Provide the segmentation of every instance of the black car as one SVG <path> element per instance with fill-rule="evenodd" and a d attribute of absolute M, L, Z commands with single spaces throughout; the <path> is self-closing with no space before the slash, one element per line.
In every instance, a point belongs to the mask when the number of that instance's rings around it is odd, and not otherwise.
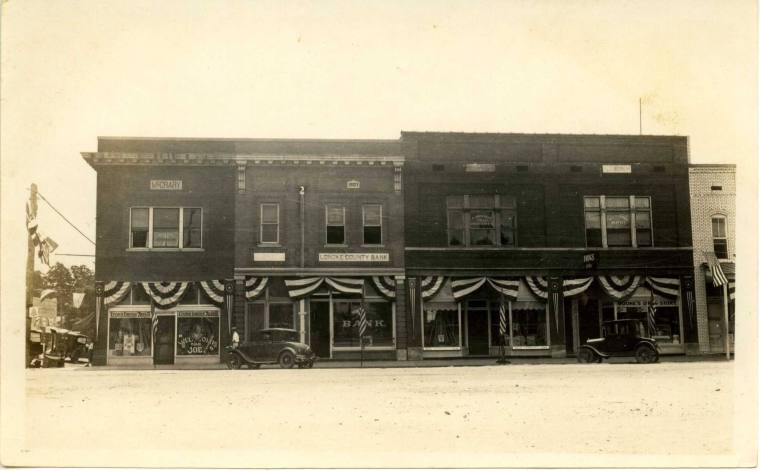
<path fill-rule="evenodd" d="M 243 365 L 247 365 L 252 368 L 257 368 L 264 364 L 279 364 L 281 368 L 292 368 L 294 364 L 301 368 L 311 368 L 316 360 L 316 356 L 309 346 L 298 341 L 298 332 L 292 329 L 276 328 L 263 329 L 256 333 L 251 341 L 241 342 L 237 348 L 227 346 L 227 366 L 231 369 L 238 369 Z"/>
<path fill-rule="evenodd" d="M 646 336 L 642 320 L 632 319 L 622 319 L 604 322 L 602 326 L 602 338 L 589 339 L 580 348 L 578 354 L 578 361 L 582 363 L 590 363 L 595 362 L 600 363 L 603 359 L 615 356 L 634 356 L 638 363 L 653 363 L 659 360 L 659 348 L 655 339 Z"/>

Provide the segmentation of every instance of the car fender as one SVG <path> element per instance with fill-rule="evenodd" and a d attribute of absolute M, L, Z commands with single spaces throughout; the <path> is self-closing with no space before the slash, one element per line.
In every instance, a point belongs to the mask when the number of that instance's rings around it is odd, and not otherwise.
<path fill-rule="evenodd" d="M 659 346 L 657 343 L 647 340 L 642 340 L 637 343 L 637 344 L 635 348 L 638 348 L 643 345 L 649 346 L 651 348 L 656 352 L 659 352 Z"/>
<path fill-rule="evenodd" d="M 290 346 L 287 345 L 280 349 L 277 356 L 278 361 L 283 352 L 287 351 L 293 354 L 294 358 L 298 355 L 294 348 Z"/>
<path fill-rule="evenodd" d="M 232 354 L 236 355 L 241 358 L 242 362 L 247 363 L 252 363 L 256 362 L 254 360 L 250 358 L 240 350 L 236 348 L 229 347 L 227 348 L 228 354 Z"/>
<path fill-rule="evenodd" d="M 586 349 L 590 350 L 596 354 L 597 355 L 603 358 L 609 358 L 609 355 L 604 353 L 600 351 L 596 348 L 590 345 L 585 344 L 580 347 L 582 349 Z"/>

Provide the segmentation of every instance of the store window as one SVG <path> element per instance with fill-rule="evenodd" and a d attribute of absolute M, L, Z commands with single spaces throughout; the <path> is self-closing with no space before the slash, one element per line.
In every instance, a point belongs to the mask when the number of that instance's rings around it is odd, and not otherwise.
<path fill-rule="evenodd" d="M 511 247 L 516 245 L 515 235 L 516 223 L 516 206 L 514 197 L 499 195 L 458 195 L 446 197 L 448 242 L 450 246 L 504 246 Z"/>
<path fill-rule="evenodd" d="M 261 243 L 279 243 L 279 204 L 271 203 L 263 203 L 260 208 L 260 239 Z"/>
<path fill-rule="evenodd" d="M 363 306 L 366 311 L 367 328 L 365 334 L 365 347 L 392 347 L 394 344 L 392 303 L 379 301 L 365 301 Z M 360 317 L 359 310 L 362 306 L 362 302 L 358 301 L 333 301 L 333 347 L 360 347 L 359 330 L 359 321 Z"/>
<path fill-rule="evenodd" d="M 727 230 L 726 229 L 726 217 L 721 215 L 712 216 L 712 230 L 713 246 L 716 257 L 719 259 L 728 260 Z"/>
<path fill-rule="evenodd" d="M 586 243 L 588 247 L 647 247 L 652 245 L 651 201 L 649 197 L 637 196 L 585 196 L 584 201 L 584 214 L 586 233 Z"/>
<path fill-rule="evenodd" d="M 245 339 L 250 340 L 256 338 L 259 331 L 266 328 L 279 328 L 296 329 L 296 305 L 292 300 L 287 297 L 287 292 L 281 279 L 276 279 L 266 287 L 263 294 L 258 299 L 247 304 L 245 324 Z"/>
<path fill-rule="evenodd" d="M 548 338 L 546 304 L 527 301 L 515 301 L 511 303 L 511 339 L 513 348 L 526 347 L 543 347 L 549 345 Z"/>
<path fill-rule="evenodd" d="M 202 247 L 202 208 L 183 208 L 179 207 L 169 208 L 137 207 L 139 208 L 130 208 L 130 225 L 129 244 L 130 248 L 159 249 L 193 249 Z"/>
<path fill-rule="evenodd" d="M 195 311 L 183 312 L 181 311 L 177 313 L 177 328 L 176 351 L 176 356 L 210 356 L 219 354 L 219 318 L 218 313 L 207 311 Z"/>
<path fill-rule="evenodd" d="M 151 349 L 152 345 L 151 332 L 151 315 L 150 311 L 112 311 L 109 315 L 109 330 L 108 353 L 111 356 L 124 357 L 151 357 L 152 353 Z"/>
<path fill-rule="evenodd" d="M 338 205 L 326 205 L 326 244 L 331 245 L 342 245 L 346 243 L 345 232 L 345 207 Z"/>
<path fill-rule="evenodd" d="M 291 301 L 286 303 L 269 303 L 268 308 L 268 328 L 280 328 L 295 329 L 295 312 L 294 305 Z"/>
<path fill-rule="evenodd" d="M 382 244 L 382 205 L 378 204 L 368 204 L 362 206 L 363 222 L 363 243 L 366 245 L 378 245 Z"/>
<path fill-rule="evenodd" d="M 614 308 L 617 312 L 617 320 L 632 319 L 639 320 L 643 334 L 647 336 L 652 335 L 660 344 L 677 344 L 682 343 L 680 332 L 680 320 L 679 311 L 676 300 L 667 299 L 657 295 L 651 298 L 647 290 L 640 288 L 636 294 L 624 302 L 618 302 Z M 650 303 L 654 306 L 655 332 L 651 334 L 647 331 L 648 327 L 647 316 Z"/>
<path fill-rule="evenodd" d="M 458 307 L 455 303 L 441 303 L 431 302 L 425 304 L 423 310 L 424 339 L 423 347 L 428 348 L 441 348 L 445 347 L 456 348 L 460 347 L 460 319 Z"/>

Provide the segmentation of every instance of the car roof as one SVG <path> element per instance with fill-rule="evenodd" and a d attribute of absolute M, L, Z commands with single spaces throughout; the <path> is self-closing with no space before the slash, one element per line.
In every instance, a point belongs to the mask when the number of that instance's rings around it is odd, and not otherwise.
<path fill-rule="evenodd" d="M 258 332 L 280 332 L 297 333 L 298 331 L 294 329 L 280 328 L 264 328 L 266 329 L 262 329 Z"/>

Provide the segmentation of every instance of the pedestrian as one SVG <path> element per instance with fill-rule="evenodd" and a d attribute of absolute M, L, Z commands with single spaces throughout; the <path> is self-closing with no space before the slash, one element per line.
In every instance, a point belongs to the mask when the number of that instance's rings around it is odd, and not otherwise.
<path fill-rule="evenodd" d="M 239 343 L 240 339 L 239 335 L 235 326 L 233 326 L 232 329 L 232 347 L 234 348 L 238 348 Z"/>
<path fill-rule="evenodd" d="M 87 344 L 87 355 L 88 361 L 86 365 L 86 367 L 91 367 L 92 363 L 94 348 L 94 344 L 92 340 L 90 340 Z"/>

